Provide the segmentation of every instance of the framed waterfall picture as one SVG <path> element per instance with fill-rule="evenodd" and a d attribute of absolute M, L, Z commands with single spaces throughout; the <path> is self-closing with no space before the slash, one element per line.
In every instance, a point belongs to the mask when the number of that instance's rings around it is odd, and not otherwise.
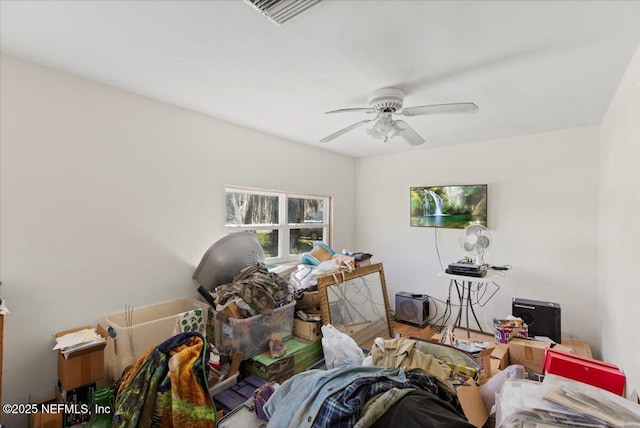
<path fill-rule="evenodd" d="M 416 187 L 410 187 L 410 226 L 420 227 L 463 228 L 471 224 L 480 224 L 487 227 L 487 184 L 478 185 L 459 185 Z"/>

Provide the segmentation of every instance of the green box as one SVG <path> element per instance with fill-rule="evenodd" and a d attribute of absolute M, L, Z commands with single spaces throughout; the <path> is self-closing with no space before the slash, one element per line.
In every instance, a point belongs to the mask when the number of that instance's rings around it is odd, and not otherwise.
<path fill-rule="evenodd" d="M 323 358 L 322 346 L 321 342 L 315 342 L 309 343 L 294 339 L 289 339 L 284 342 L 287 349 L 284 355 L 279 358 L 271 358 L 269 350 L 242 362 L 241 368 L 248 373 L 270 381 L 282 382 L 293 375 L 304 371 Z"/>
<path fill-rule="evenodd" d="M 246 373 L 255 375 L 263 379 L 280 383 L 283 382 L 294 374 L 294 361 L 292 355 L 282 357 L 276 360 L 273 360 L 269 365 L 255 360 L 264 354 L 261 354 L 248 360 L 243 361 L 240 368 Z"/>
<path fill-rule="evenodd" d="M 305 371 L 319 361 L 324 358 L 323 350 L 321 341 L 318 341 L 309 343 L 301 342 L 306 346 L 304 346 L 293 354 L 294 358 L 294 373 L 296 374 Z"/>

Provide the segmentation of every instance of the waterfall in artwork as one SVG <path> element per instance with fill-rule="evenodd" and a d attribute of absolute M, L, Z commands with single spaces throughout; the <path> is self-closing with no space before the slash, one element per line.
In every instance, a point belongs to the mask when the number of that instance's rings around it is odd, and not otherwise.
<path fill-rule="evenodd" d="M 434 201 L 435 206 L 435 210 L 431 215 L 439 216 L 443 216 L 441 209 L 442 204 L 442 200 L 439 195 L 438 195 L 434 192 L 430 190 L 426 190 L 425 194 L 430 196 Z M 425 198 L 425 215 L 430 215 L 428 214 L 430 204 L 427 198 Z"/>

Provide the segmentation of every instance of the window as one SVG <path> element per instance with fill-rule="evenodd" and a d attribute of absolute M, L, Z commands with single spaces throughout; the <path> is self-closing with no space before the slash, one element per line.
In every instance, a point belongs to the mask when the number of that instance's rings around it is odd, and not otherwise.
<path fill-rule="evenodd" d="M 225 227 L 228 233 L 250 230 L 256 234 L 261 245 L 264 250 L 267 261 L 274 262 L 297 260 L 302 253 L 311 251 L 314 241 L 321 241 L 329 245 L 331 198 L 327 196 L 309 195 L 231 187 L 225 187 L 225 204 L 226 208 Z"/>

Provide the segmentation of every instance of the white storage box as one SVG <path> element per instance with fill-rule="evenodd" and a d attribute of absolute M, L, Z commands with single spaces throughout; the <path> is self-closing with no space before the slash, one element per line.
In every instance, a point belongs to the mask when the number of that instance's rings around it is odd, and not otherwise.
<path fill-rule="evenodd" d="M 133 364 L 140 358 L 146 354 L 149 348 L 156 346 L 183 330 L 179 324 L 184 314 L 194 311 L 192 315 L 199 317 L 197 325 L 207 326 L 209 305 L 194 299 L 185 298 L 155 305 L 138 308 L 133 308 L 130 327 L 128 325 L 125 312 L 108 315 L 102 325 L 105 329 L 112 328 L 111 335 L 115 333 L 115 337 L 108 337 L 105 352 L 105 360 L 106 372 L 112 380 L 118 380 L 126 367 Z M 200 331 L 205 336 L 205 330 Z"/>
<path fill-rule="evenodd" d="M 214 311 L 216 346 L 221 353 L 230 356 L 235 351 L 242 351 L 244 361 L 269 349 L 269 340 L 272 333 L 282 333 L 284 340 L 292 336 L 294 313 L 296 301 L 294 301 L 286 305 L 275 309 L 270 316 L 258 315 L 244 319 L 226 318 Z"/>

